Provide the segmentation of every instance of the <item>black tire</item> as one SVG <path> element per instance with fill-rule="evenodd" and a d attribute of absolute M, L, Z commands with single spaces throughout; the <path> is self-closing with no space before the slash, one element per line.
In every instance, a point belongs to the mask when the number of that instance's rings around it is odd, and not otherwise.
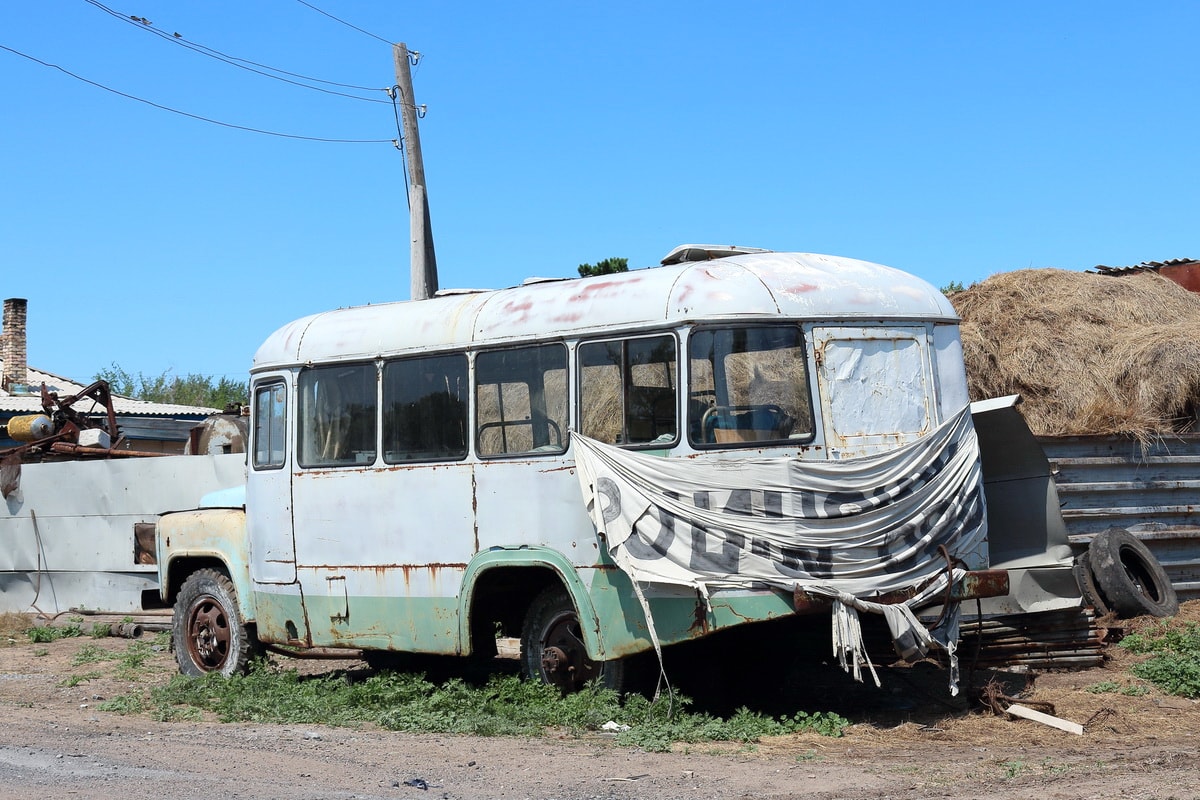
<path fill-rule="evenodd" d="M 1142 542 L 1126 530 L 1114 527 L 1100 533 L 1091 542 L 1088 552 L 1090 568 L 1097 587 L 1107 605 L 1121 618 L 1149 615 L 1160 617 L 1174 616 L 1178 611 L 1179 603 L 1175 590 L 1160 563 Z"/>
<path fill-rule="evenodd" d="M 181 673 L 190 676 L 200 676 L 215 672 L 227 677 L 245 671 L 257 649 L 257 644 L 238 610 L 236 590 L 227 575 L 212 569 L 203 569 L 191 574 L 179 590 L 174 609 L 172 633 L 176 659 Z"/>
<path fill-rule="evenodd" d="M 1085 551 L 1076 557 L 1073 567 L 1073 573 L 1085 604 L 1093 608 L 1097 617 L 1110 614 L 1111 610 L 1101 594 L 1092 571 L 1089 553 Z"/>
<path fill-rule="evenodd" d="M 588 658 L 578 614 L 568 594 L 561 587 L 553 586 L 543 591 L 535 598 L 526 615 L 522 629 L 521 646 L 522 677 L 556 686 L 565 695 L 582 689 L 589 681 L 598 680 L 603 687 L 621 692 L 630 690 L 626 660 L 597 662 Z"/>

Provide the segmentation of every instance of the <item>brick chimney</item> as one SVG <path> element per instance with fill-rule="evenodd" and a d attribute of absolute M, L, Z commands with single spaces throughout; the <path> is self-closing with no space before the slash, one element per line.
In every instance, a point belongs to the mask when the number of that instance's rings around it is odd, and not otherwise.
<path fill-rule="evenodd" d="M 27 299 L 11 298 L 3 301 L 3 335 L 0 347 L 0 358 L 3 362 L 3 372 L 0 378 L 0 386 L 7 391 L 15 384 L 23 385 L 28 383 L 27 366 L 27 335 L 26 331 Z"/>

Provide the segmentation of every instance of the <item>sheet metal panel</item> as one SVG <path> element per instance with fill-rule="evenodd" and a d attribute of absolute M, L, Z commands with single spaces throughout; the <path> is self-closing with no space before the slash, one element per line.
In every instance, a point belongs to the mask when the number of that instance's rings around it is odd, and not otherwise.
<path fill-rule="evenodd" d="M 1142 540 L 1162 564 L 1182 601 L 1200 597 L 1200 437 L 1193 434 L 1157 440 L 1146 447 L 1131 437 L 1041 437 L 1040 442 L 1057 473 L 1056 480 L 1070 539 L 1075 545 L 1086 546 L 1096 534 L 1112 526 L 1126 528 Z"/>
<path fill-rule="evenodd" d="M 45 613 L 56 613 L 75 607 L 125 612 L 140 609 L 140 590 L 157 586 L 156 565 L 134 563 L 134 523 L 155 521 L 164 511 L 195 507 L 204 493 L 245 482 L 244 454 L 210 456 L 170 456 L 155 458 L 60 462 L 22 465 L 19 490 L 0 503 L 0 585 L 7 587 L 0 595 L 0 611 L 27 612 L 38 587 L 38 574 L 42 576 L 42 590 L 36 604 Z M 57 589 L 48 595 L 45 590 L 49 579 Z"/>

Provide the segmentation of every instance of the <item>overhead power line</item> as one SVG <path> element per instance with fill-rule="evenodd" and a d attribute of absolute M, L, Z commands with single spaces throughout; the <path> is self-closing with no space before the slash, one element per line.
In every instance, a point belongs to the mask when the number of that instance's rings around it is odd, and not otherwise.
<path fill-rule="evenodd" d="M 388 40 L 375 34 L 358 27 L 327 12 L 303 0 L 296 0 L 301 4 L 341 24 L 386 44 L 393 44 Z"/>
<path fill-rule="evenodd" d="M 283 138 L 316 142 L 365 144 L 394 143 L 393 139 L 349 139 L 316 137 L 284 133 L 234 124 L 213 119 L 160 104 L 120 91 L 77 74 L 58 65 L 44 61 L 28 54 L 0 44 L 0 48 L 46 67 L 57 70 L 75 79 L 119 96 L 145 104 L 155 108 L 200 121 L 228 128 Z"/>
<path fill-rule="evenodd" d="M 247 59 L 240 58 L 190 40 L 177 32 L 168 32 L 144 17 L 124 14 L 113 9 L 96 0 L 83 0 L 113 17 L 172 43 L 240 69 L 299 87 L 360 101 L 387 104 L 388 100 L 361 96 L 310 85 L 316 83 L 361 91 L 386 92 L 385 88 L 361 86 L 320 79 L 281 69 Z"/>

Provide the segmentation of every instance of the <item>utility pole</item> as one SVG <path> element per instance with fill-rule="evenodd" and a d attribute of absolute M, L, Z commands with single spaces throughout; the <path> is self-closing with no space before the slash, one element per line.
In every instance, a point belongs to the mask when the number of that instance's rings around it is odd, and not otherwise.
<path fill-rule="evenodd" d="M 438 290 L 438 279 L 425 178 L 417 122 L 417 110 L 413 94 L 409 52 L 403 42 L 393 46 L 396 81 L 400 94 L 401 123 L 409 176 L 410 237 L 411 241 L 410 269 L 411 299 L 419 300 L 431 298 Z"/>

